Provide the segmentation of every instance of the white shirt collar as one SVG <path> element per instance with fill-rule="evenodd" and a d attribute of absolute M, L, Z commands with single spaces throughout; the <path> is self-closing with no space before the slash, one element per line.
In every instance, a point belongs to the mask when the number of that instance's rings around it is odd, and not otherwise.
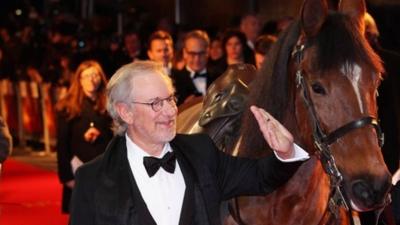
<path fill-rule="evenodd" d="M 143 157 L 150 155 L 133 142 L 135 140 L 130 139 L 126 133 L 126 142 L 128 159 L 131 170 L 142 197 L 151 215 L 157 224 L 162 225 L 175 225 L 179 224 L 180 215 L 182 210 L 182 206 L 186 187 L 182 172 L 179 166 L 179 162 L 177 160 L 175 171 L 173 174 L 167 172 L 161 169 L 152 177 L 149 177 L 143 164 Z M 170 144 L 166 143 L 164 146 L 160 157 L 164 156 L 168 151 L 172 151 Z"/>
<path fill-rule="evenodd" d="M 126 138 L 127 148 L 131 150 L 132 151 L 128 151 L 128 156 L 132 156 L 131 160 L 132 159 L 136 162 L 143 163 L 143 157 L 150 156 L 152 156 L 149 154 L 141 148 L 136 144 L 134 142 L 127 134 L 126 132 L 125 134 Z M 163 149 L 161 153 L 157 158 L 162 158 L 167 152 L 172 151 L 172 150 L 169 143 L 166 143 L 163 148 Z"/>
<path fill-rule="evenodd" d="M 186 68 L 190 73 L 190 78 L 191 76 L 192 80 L 196 72 L 189 67 L 187 65 Z M 207 68 L 204 68 L 204 69 L 197 73 L 202 74 L 208 73 L 207 72 Z"/>

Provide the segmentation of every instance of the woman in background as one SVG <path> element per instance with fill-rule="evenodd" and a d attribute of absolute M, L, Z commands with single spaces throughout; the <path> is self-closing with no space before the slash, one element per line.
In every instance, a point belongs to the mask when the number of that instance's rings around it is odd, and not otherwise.
<path fill-rule="evenodd" d="M 222 40 L 223 48 L 225 53 L 226 61 L 227 65 L 231 65 L 239 63 L 244 63 L 253 64 L 253 66 L 255 62 L 254 58 L 253 51 L 248 47 L 245 34 L 238 30 L 232 29 L 228 29 L 224 34 L 224 36 Z"/>
<path fill-rule="evenodd" d="M 63 185 L 62 213 L 69 213 L 69 205 L 71 194 L 75 184 L 74 178 L 74 174 L 77 168 L 84 163 L 89 161 L 104 152 L 106 146 L 112 137 L 111 124 L 111 120 L 106 112 L 105 103 L 106 105 L 105 89 L 107 81 L 103 70 L 98 62 L 91 60 L 80 63 L 71 81 L 71 85 L 65 97 L 59 101 L 56 107 L 57 113 L 57 148 L 58 170 L 59 178 Z"/>

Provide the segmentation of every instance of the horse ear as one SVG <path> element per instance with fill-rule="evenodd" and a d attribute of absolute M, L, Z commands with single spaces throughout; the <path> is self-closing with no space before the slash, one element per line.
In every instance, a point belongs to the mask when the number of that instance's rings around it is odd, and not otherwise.
<path fill-rule="evenodd" d="M 351 19 L 353 24 L 358 28 L 361 33 L 364 33 L 365 29 L 365 25 L 364 18 L 366 12 L 366 8 L 365 1 L 363 0 L 341 0 L 339 6 L 339 11 L 344 14 L 348 15 Z"/>
<path fill-rule="evenodd" d="M 319 31 L 322 25 L 323 24 L 328 13 L 328 6 L 326 0 L 305 0 L 302 7 L 301 14 L 301 22 L 303 29 L 304 32 L 307 37 L 312 37 L 316 35 Z"/>

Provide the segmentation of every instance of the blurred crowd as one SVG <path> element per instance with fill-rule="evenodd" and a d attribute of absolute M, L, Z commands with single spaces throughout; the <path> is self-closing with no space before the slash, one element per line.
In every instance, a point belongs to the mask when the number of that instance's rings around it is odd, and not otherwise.
<path fill-rule="evenodd" d="M 82 60 L 94 59 L 102 65 L 108 78 L 122 65 L 137 59 L 147 59 L 152 57 L 151 40 L 152 33 L 159 30 L 164 31 L 172 37 L 170 44 L 172 49 L 167 53 L 172 67 L 181 70 L 184 64 L 182 51 L 184 35 L 196 27 L 187 27 L 176 26 L 164 19 L 160 20 L 156 25 L 144 24 L 139 21 L 124 25 L 122 34 L 118 34 L 116 30 L 101 28 L 102 24 L 98 24 L 73 18 L 69 15 L 58 14 L 46 19 L 33 8 L 29 8 L 24 19 L 19 18 L 15 13 L 11 13 L 7 21 L 0 23 L 0 79 L 21 80 L 30 80 L 40 82 L 47 82 L 60 85 L 67 85 L 72 74 Z M 220 30 L 213 29 L 209 30 L 204 29 L 210 39 L 210 50 L 209 61 L 210 65 L 223 58 L 232 63 L 228 55 L 235 44 L 242 48 L 244 60 L 254 64 L 255 60 L 253 55 L 256 50 L 262 55 L 275 37 L 269 38 L 262 37 L 258 40 L 263 43 L 256 44 L 257 38 L 265 34 L 275 35 L 287 25 L 291 18 L 286 17 L 280 21 L 269 22 L 264 25 L 257 15 L 249 14 L 243 16 L 239 23 Z M 233 35 L 240 43 L 226 43 Z"/>
<path fill-rule="evenodd" d="M 260 67 L 268 50 L 276 40 L 278 33 L 286 27 L 292 18 L 286 17 L 280 21 L 263 24 L 258 15 L 254 14 L 243 15 L 237 24 L 219 30 L 194 27 L 176 26 L 163 19 L 155 25 L 148 24 L 144 21 L 134 21 L 123 26 L 123 32 L 119 34 L 115 29 L 107 29 L 100 23 L 74 18 L 67 14 L 57 13 L 46 18 L 32 7 L 25 10 L 23 19 L 16 11 L 9 14 L 6 22 L 0 24 L 0 106 L 1 112 L 9 126 L 11 133 L 20 145 L 24 142 L 35 149 L 43 149 L 41 142 L 51 146 L 52 151 L 57 151 L 58 174 L 63 187 L 62 211 L 68 214 L 71 192 L 75 185 L 74 174 L 77 168 L 84 163 L 91 160 L 103 152 L 112 135 L 110 118 L 105 111 L 105 87 L 108 79 L 123 65 L 139 60 L 151 60 L 163 64 L 166 73 L 170 75 L 175 84 L 179 104 L 189 102 L 193 99 L 204 95 L 208 86 L 232 64 L 245 63 Z"/>
<path fill-rule="evenodd" d="M 51 139 L 55 139 L 56 103 L 65 96 L 79 65 L 86 60 L 93 60 L 99 64 L 108 80 L 119 67 L 130 62 L 149 59 L 163 64 L 168 74 L 174 79 L 177 90 L 179 104 L 189 101 L 194 97 L 203 95 L 209 84 L 225 71 L 228 65 L 238 63 L 249 63 L 259 67 L 264 59 L 267 51 L 275 41 L 277 36 L 293 19 L 287 16 L 280 20 L 263 23 L 257 14 L 245 14 L 231 26 L 219 29 L 208 27 L 199 27 L 176 25 L 164 18 L 152 23 L 140 16 L 125 20 L 121 31 L 118 24 L 113 25 L 95 18 L 79 18 L 61 10 L 50 10 L 50 14 L 45 14 L 30 6 L 3 15 L 0 24 L 0 104 L 1 114 L 7 122 L 14 137 L 20 140 L 22 135 L 27 139 L 35 139 L 43 142 L 46 127 Z M 193 82 L 189 81 L 184 73 L 189 73 Z"/>

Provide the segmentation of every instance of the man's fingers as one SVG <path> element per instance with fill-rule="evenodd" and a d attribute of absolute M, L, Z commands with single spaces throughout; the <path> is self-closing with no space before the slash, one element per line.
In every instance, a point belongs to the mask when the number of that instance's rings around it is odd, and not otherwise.
<path fill-rule="evenodd" d="M 283 135 L 291 140 L 293 140 L 293 138 L 290 132 L 278 121 L 270 114 L 266 111 L 264 109 L 258 108 L 260 113 L 260 114 L 264 114 L 264 116 L 268 122 L 271 122 L 273 127 L 277 133 L 278 130 L 282 135 Z"/>
<path fill-rule="evenodd" d="M 251 110 L 257 121 L 260 125 L 265 125 L 266 121 L 263 116 L 260 112 L 259 109 L 253 106 L 252 105 Z M 261 129 L 264 126 L 260 126 Z"/>
<path fill-rule="evenodd" d="M 271 120 L 270 118 L 265 115 L 263 111 L 259 110 L 261 109 L 253 106 L 250 108 L 256 119 L 259 125 L 259 127 L 265 139 L 269 146 L 276 146 L 274 143 L 273 139 L 275 139 L 274 136 L 275 136 L 271 130 L 272 128 L 270 124 Z"/>
<path fill-rule="evenodd" d="M 262 132 L 264 137 L 266 141 L 272 149 L 277 151 L 281 151 L 286 148 L 287 142 L 293 142 L 293 137 L 289 131 L 278 121 L 270 114 L 263 109 L 253 106 L 250 108 L 259 124 L 261 132 Z"/>

